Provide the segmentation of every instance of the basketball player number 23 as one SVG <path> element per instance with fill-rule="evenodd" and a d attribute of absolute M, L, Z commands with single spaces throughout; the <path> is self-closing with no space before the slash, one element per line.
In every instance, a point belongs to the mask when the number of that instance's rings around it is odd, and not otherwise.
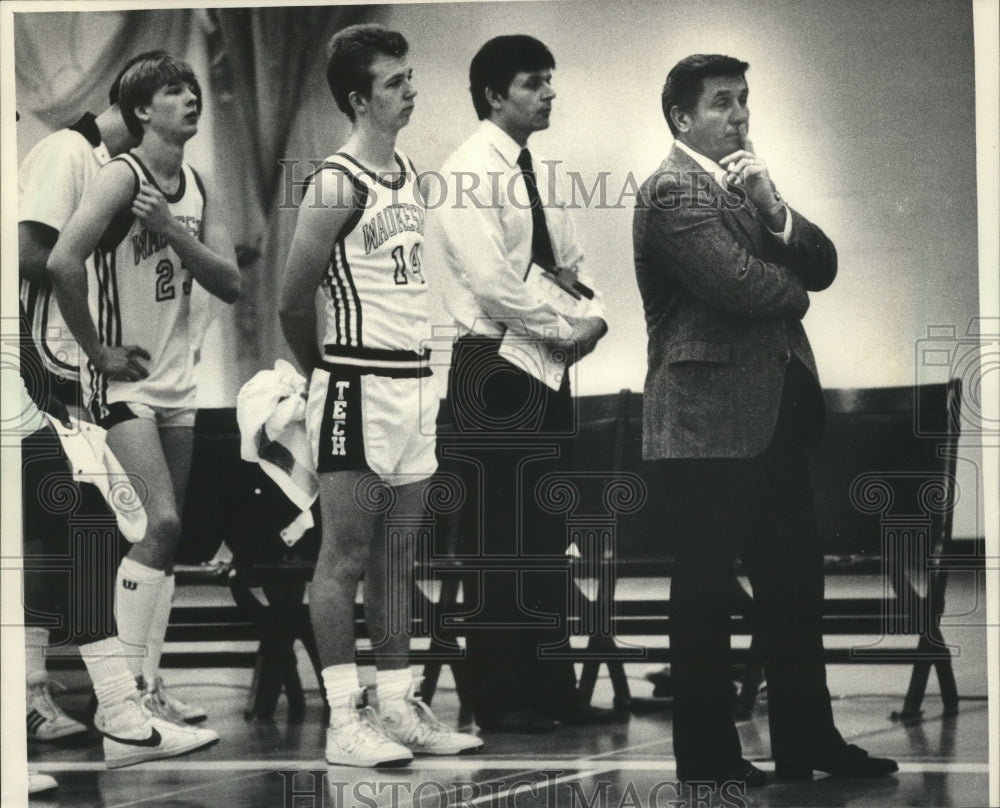
<path fill-rule="evenodd" d="M 168 259 L 163 259 L 157 264 L 156 271 L 157 278 L 155 292 L 155 298 L 157 302 L 160 302 L 174 299 L 176 295 L 174 281 L 174 268 L 172 262 Z M 192 282 L 190 278 L 183 281 L 181 285 L 184 295 L 190 295 Z"/>
<path fill-rule="evenodd" d="M 410 251 L 408 266 L 404 258 L 404 246 L 396 246 L 391 253 L 395 263 L 394 280 L 397 285 L 409 283 L 408 272 L 422 283 L 426 283 L 421 271 L 421 243 L 416 243 Z"/>

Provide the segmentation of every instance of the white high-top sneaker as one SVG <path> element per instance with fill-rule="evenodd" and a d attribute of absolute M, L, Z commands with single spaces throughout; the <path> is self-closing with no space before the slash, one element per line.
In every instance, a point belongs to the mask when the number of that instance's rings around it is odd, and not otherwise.
<path fill-rule="evenodd" d="M 480 750 L 484 744 L 482 739 L 474 735 L 451 730 L 434 716 L 429 706 L 414 695 L 420 680 L 415 680 L 404 698 L 396 700 L 379 700 L 379 717 L 389 736 L 415 753 L 434 755 L 452 755 L 468 753 Z"/>
<path fill-rule="evenodd" d="M 156 677 L 152 684 L 146 684 L 140 676 L 138 686 L 144 700 L 144 705 L 153 714 L 170 721 L 192 724 L 204 721 L 207 717 L 206 711 L 199 706 L 184 702 L 173 693 L 168 691 L 161 677 Z"/>
<path fill-rule="evenodd" d="M 28 740 L 48 742 L 87 732 L 87 727 L 69 716 L 56 704 L 51 695 L 50 682 L 48 680 L 26 687 L 26 724 Z"/>
<path fill-rule="evenodd" d="M 117 768 L 136 764 L 141 762 L 177 756 L 211 745 L 219 740 L 218 734 L 209 729 L 178 725 L 152 715 L 133 697 L 107 711 L 99 705 L 95 718 L 95 727 L 102 733 L 105 759 L 108 768 Z"/>
<path fill-rule="evenodd" d="M 408 748 L 393 741 L 371 706 L 359 707 L 364 691 L 358 691 L 351 701 L 353 706 L 331 710 L 330 725 L 328 729 L 325 755 L 328 763 L 333 764 L 365 767 L 407 765 L 414 757 Z"/>

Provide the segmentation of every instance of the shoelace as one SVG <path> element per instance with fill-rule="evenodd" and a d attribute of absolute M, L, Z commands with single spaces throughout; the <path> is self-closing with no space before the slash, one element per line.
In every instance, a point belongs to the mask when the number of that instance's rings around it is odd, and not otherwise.
<path fill-rule="evenodd" d="M 168 704 L 183 718 L 183 711 L 196 709 L 169 691 L 162 678 L 157 677 L 155 681 L 155 690 L 160 693 L 163 700 Z"/>
<path fill-rule="evenodd" d="M 119 705 L 111 722 L 113 724 L 127 723 L 130 719 L 141 727 L 147 727 L 153 715 L 147 707 L 133 696 L 126 699 Z M 107 731 L 108 719 L 99 708 L 95 716 L 95 727 L 102 732 Z M 130 713 L 129 717 L 123 718 L 125 713 Z"/>
<path fill-rule="evenodd" d="M 156 705 L 157 710 L 162 710 L 166 717 L 173 722 L 178 724 L 183 723 L 183 717 L 179 711 L 169 702 L 161 690 L 158 688 L 147 692 L 148 699 Z"/>
<path fill-rule="evenodd" d="M 150 690 L 150 692 L 155 692 L 160 694 L 161 698 L 176 703 L 180 703 L 181 700 L 174 696 L 168 693 L 168 690 L 162 678 L 160 677 L 156 677 Z"/>
<path fill-rule="evenodd" d="M 408 696 L 404 701 L 413 707 L 417 716 L 417 721 L 411 732 L 411 739 L 419 743 L 424 743 L 435 734 L 449 732 L 448 728 L 434 716 L 431 710 L 422 700 Z"/>
<path fill-rule="evenodd" d="M 343 746 L 344 750 L 349 753 L 364 745 L 371 743 L 383 744 L 389 741 L 385 730 L 374 709 L 370 705 L 358 710 L 357 725 L 357 732 L 351 734 L 348 743 Z"/>
<path fill-rule="evenodd" d="M 30 706 L 39 711 L 47 719 L 55 719 L 61 712 L 53 700 L 49 681 L 45 681 L 31 687 L 36 695 L 32 698 Z"/>
<path fill-rule="evenodd" d="M 156 695 L 159 700 L 163 702 L 171 702 L 176 701 L 168 693 L 161 678 L 154 679 L 154 681 L 148 692 Z"/>

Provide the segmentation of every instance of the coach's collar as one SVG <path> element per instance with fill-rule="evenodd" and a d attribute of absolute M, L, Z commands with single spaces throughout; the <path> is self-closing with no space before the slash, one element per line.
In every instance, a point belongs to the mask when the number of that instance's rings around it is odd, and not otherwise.
<path fill-rule="evenodd" d="M 93 147 L 97 147 L 102 143 L 102 138 L 100 130 L 96 122 L 96 116 L 89 112 L 87 112 L 76 122 L 68 128 L 79 133 L 84 136 Z"/>

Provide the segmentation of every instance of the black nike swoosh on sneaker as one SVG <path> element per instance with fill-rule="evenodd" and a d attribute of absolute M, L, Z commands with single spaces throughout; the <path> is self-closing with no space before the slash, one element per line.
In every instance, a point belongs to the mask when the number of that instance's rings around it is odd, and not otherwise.
<path fill-rule="evenodd" d="M 155 727 L 151 731 L 151 735 L 145 739 L 131 739 L 118 737 L 106 732 L 101 733 L 107 738 L 115 742 L 126 745 L 142 747 L 155 747 L 160 745 L 162 741 L 161 735 Z"/>

